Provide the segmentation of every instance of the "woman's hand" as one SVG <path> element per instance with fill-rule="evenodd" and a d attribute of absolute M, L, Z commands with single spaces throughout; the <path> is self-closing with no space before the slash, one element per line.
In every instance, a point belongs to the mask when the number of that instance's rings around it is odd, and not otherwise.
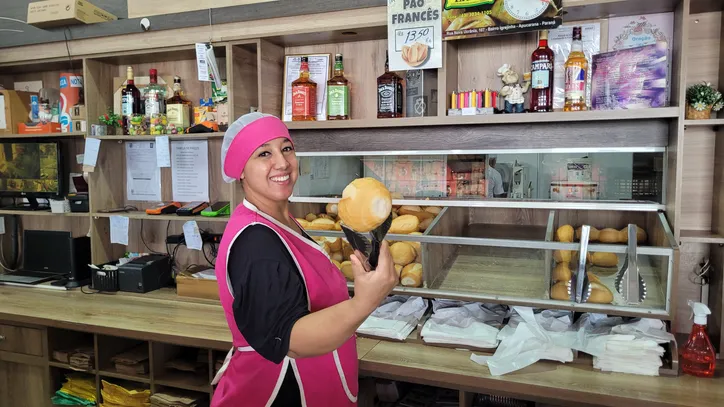
<path fill-rule="evenodd" d="M 399 281 L 399 274 L 396 270 L 391 256 L 387 242 L 382 241 L 377 268 L 375 270 L 369 271 L 364 267 L 363 258 L 357 253 L 351 256 L 352 267 L 354 275 L 354 296 L 352 300 L 371 313 L 389 294 Z"/>

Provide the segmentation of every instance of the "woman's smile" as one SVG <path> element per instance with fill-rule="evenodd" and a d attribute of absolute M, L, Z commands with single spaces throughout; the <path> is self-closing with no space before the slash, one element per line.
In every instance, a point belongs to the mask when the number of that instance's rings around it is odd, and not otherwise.
<path fill-rule="evenodd" d="M 284 175 L 279 175 L 270 177 L 270 180 L 277 184 L 282 185 L 288 185 L 290 182 L 290 178 L 291 180 L 290 174 L 286 174 Z"/>

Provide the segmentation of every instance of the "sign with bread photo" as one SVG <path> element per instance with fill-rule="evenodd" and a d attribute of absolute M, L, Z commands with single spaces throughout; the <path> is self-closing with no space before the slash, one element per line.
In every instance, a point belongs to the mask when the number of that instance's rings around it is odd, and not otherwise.
<path fill-rule="evenodd" d="M 389 67 L 390 71 L 404 71 L 414 69 L 429 69 L 442 67 L 442 37 L 441 28 L 442 4 L 440 0 L 388 0 L 388 45 Z"/>
<path fill-rule="evenodd" d="M 442 23 L 442 35 L 444 40 L 450 40 L 520 32 L 546 30 L 555 28 L 561 25 L 563 11 L 562 0 L 443 0 Z"/>

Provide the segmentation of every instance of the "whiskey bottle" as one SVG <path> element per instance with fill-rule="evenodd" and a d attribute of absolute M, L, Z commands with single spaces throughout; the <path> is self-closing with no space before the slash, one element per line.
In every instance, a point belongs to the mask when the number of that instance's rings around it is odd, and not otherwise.
<path fill-rule="evenodd" d="M 157 76 L 157 69 L 149 69 L 149 85 L 144 90 L 145 116 L 149 118 L 155 115 L 167 113 L 165 105 L 166 96 L 165 86 L 158 85 Z"/>
<path fill-rule="evenodd" d="M 133 68 L 129 66 L 127 69 L 127 82 L 126 87 L 122 89 L 121 98 L 121 112 L 123 124 L 123 134 L 128 136 L 131 117 L 135 114 L 142 114 L 142 103 L 140 91 L 134 84 L 134 77 Z"/>
<path fill-rule="evenodd" d="M 300 77 L 292 82 L 292 121 L 316 121 L 316 106 L 317 84 L 310 79 L 309 67 L 308 62 L 308 57 L 301 57 Z"/>
<path fill-rule="evenodd" d="M 336 54 L 333 76 L 327 83 L 327 120 L 346 120 L 350 119 L 350 103 L 349 82 L 344 76 L 343 59 L 342 54 Z"/>
<path fill-rule="evenodd" d="M 581 27 L 573 27 L 573 38 L 571 52 L 565 64 L 565 100 L 564 111 L 582 111 L 587 110 L 586 97 L 586 87 L 588 64 L 586 57 L 582 50 L 582 31 Z"/>
<path fill-rule="evenodd" d="M 539 45 L 532 55 L 532 61 L 531 70 L 532 74 L 531 107 L 531 111 L 536 112 L 549 112 L 553 111 L 553 94 L 554 72 L 554 53 L 548 46 L 548 31 L 540 31 Z"/>
<path fill-rule="evenodd" d="M 385 65 L 385 73 L 377 78 L 378 107 L 377 118 L 394 118 L 403 117 L 403 99 L 402 78 L 393 72 L 389 72 L 389 57 L 387 54 Z"/>
<path fill-rule="evenodd" d="M 167 99 L 166 104 L 166 108 L 168 123 L 173 125 L 179 129 L 185 129 L 189 127 L 192 114 L 192 103 L 183 97 L 183 93 L 181 85 L 181 78 L 175 75 L 174 79 L 173 90 L 174 92 L 171 98 Z"/>

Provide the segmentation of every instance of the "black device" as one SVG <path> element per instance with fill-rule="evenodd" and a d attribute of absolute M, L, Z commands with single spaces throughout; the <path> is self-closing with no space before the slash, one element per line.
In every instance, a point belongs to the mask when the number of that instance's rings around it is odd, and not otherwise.
<path fill-rule="evenodd" d="M 64 194 L 64 182 L 63 159 L 60 141 L 51 141 L 36 139 L 19 139 L 0 142 L 0 168 L 4 168 L 0 173 L 0 197 L 24 198 L 29 202 L 6 208 L 20 210 L 49 210 L 49 204 L 39 204 L 37 199 L 61 199 Z"/>
<path fill-rule="evenodd" d="M 73 238 L 71 233 L 66 231 L 26 230 L 23 232 L 22 249 L 23 266 L 21 270 L 10 274 L 0 275 L 0 282 L 8 282 L 30 284 L 36 284 L 51 280 L 56 280 L 62 278 L 56 285 L 63 285 L 70 289 L 89 283 L 90 273 L 87 266 L 90 262 L 91 255 L 90 238 L 86 236 Z"/>
<path fill-rule="evenodd" d="M 112 269 L 106 270 L 103 266 L 110 265 L 114 266 L 119 263 L 116 260 L 115 262 L 111 262 L 98 266 L 94 268 L 89 266 L 91 274 L 91 288 L 98 291 L 105 292 L 115 292 L 119 291 L 118 269 Z"/>
<path fill-rule="evenodd" d="M 121 265 L 118 269 L 118 285 L 120 291 L 142 293 L 153 291 L 168 285 L 171 280 L 171 264 L 169 256 L 163 255 L 152 254 L 135 259 L 125 264 Z"/>
<path fill-rule="evenodd" d="M 183 206 L 176 211 L 176 215 L 181 216 L 191 216 L 198 215 L 202 211 L 208 207 L 208 202 L 192 202 Z"/>
<path fill-rule="evenodd" d="M 80 213 L 89 213 L 89 202 L 88 185 L 81 174 L 81 176 L 74 176 L 72 180 L 77 192 L 75 193 L 69 193 L 67 197 L 69 201 L 71 212 Z"/>

